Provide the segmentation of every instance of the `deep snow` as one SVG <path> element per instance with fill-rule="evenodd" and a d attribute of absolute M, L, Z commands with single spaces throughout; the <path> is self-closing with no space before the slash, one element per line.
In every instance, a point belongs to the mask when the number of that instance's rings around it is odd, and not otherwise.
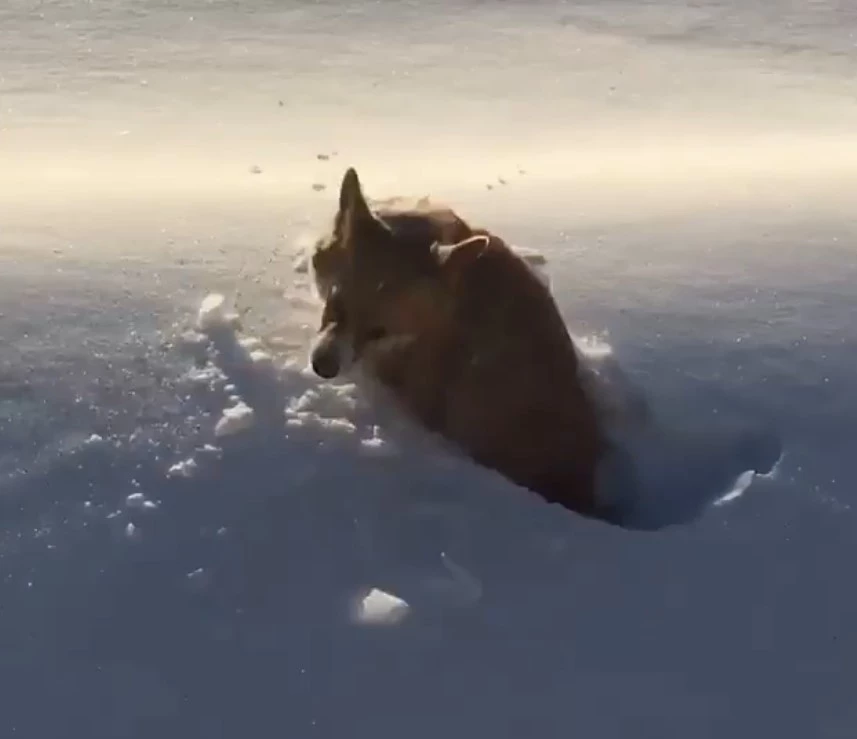
<path fill-rule="evenodd" d="M 853 12 L 842 4 L 607 3 L 475 4 L 91 3 L 12 1 L 0 8 L 0 628 L 0 729 L 20 737 L 368 736 L 851 737 L 857 726 L 851 688 L 857 678 L 857 605 L 849 572 L 856 554 L 852 431 L 857 421 L 857 257 Z M 371 196 L 430 193 L 548 259 L 544 268 L 571 327 L 602 374 L 604 399 L 630 411 L 643 399 L 658 421 L 629 439 L 642 479 L 633 491 L 641 526 L 675 523 L 658 531 L 620 531 L 558 511 L 425 438 L 349 382 L 321 383 L 304 368 L 318 310 L 299 256 L 332 213 L 336 183 L 346 165 L 356 164 Z M 744 470 L 769 467 L 784 451 L 772 475 L 751 477 Z M 211 293 L 225 298 L 201 317 L 199 308 Z"/>

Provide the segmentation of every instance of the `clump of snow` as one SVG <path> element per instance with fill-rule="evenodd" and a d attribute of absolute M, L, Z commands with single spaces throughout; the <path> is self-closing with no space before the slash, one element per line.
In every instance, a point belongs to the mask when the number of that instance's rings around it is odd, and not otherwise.
<path fill-rule="evenodd" d="M 286 411 L 286 426 L 294 428 L 314 428 L 349 435 L 357 431 L 355 424 L 346 418 L 332 417 L 326 417 L 312 411 L 294 411 L 288 408 Z"/>
<path fill-rule="evenodd" d="M 191 588 L 197 591 L 204 590 L 210 583 L 212 579 L 212 573 L 208 570 L 202 567 L 196 569 L 186 573 L 186 578 Z"/>
<path fill-rule="evenodd" d="M 247 351 L 251 352 L 262 347 L 262 341 L 258 337 L 254 337 L 246 337 L 239 340 L 239 345 Z"/>
<path fill-rule="evenodd" d="M 253 426 L 255 421 L 255 413 L 247 404 L 240 400 L 235 406 L 223 410 L 221 417 L 216 424 L 214 432 L 216 437 L 223 437 L 237 434 L 247 430 Z"/>
<path fill-rule="evenodd" d="M 273 357 L 267 352 L 261 349 L 257 349 L 250 352 L 249 359 L 255 365 L 261 368 L 263 367 L 268 369 L 273 368 Z"/>
<path fill-rule="evenodd" d="M 100 435 L 96 433 L 92 433 L 83 443 L 88 446 L 100 444 L 104 442 L 104 438 Z"/>
<path fill-rule="evenodd" d="M 188 348 L 196 348 L 203 347 L 208 341 L 207 337 L 203 334 L 197 331 L 189 330 L 180 335 L 179 340 L 182 345 Z"/>
<path fill-rule="evenodd" d="M 714 501 L 713 505 L 720 506 L 730 502 L 738 498 L 749 488 L 757 474 L 752 470 L 747 470 L 738 476 L 733 484 L 732 489 L 718 499 Z"/>
<path fill-rule="evenodd" d="M 218 383 L 225 381 L 226 377 L 221 369 L 215 365 L 210 363 L 203 367 L 195 367 L 191 369 L 186 373 L 186 377 L 189 382 L 196 385 L 212 387 Z"/>
<path fill-rule="evenodd" d="M 401 623 L 409 613 L 410 607 L 406 601 L 396 596 L 374 587 L 364 598 L 357 603 L 354 612 L 354 619 L 359 623 L 367 625 L 395 625 Z"/>
<path fill-rule="evenodd" d="M 372 437 L 361 439 L 360 444 L 362 449 L 370 454 L 379 456 L 386 454 L 390 451 L 389 445 L 383 438 L 378 435 L 378 427 L 374 426 Z"/>
<path fill-rule="evenodd" d="M 158 507 L 156 503 L 146 498 L 144 494 L 140 492 L 136 492 L 128 495 L 126 498 L 126 507 L 145 510 L 153 510 Z"/>
<path fill-rule="evenodd" d="M 291 399 L 287 408 L 287 413 L 291 412 L 296 414 L 307 411 L 320 400 L 320 394 L 319 390 L 313 389 L 308 389 L 300 396 Z"/>
<path fill-rule="evenodd" d="M 240 317 L 236 314 L 227 310 L 225 297 L 218 293 L 212 293 L 204 298 L 199 308 L 196 325 L 197 330 L 205 334 L 209 334 L 215 331 L 228 329 L 229 330 L 235 329 L 240 324 Z"/>
<path fill-rule="evenodd" d="M 194 476 L 198 470 L 198 464 L 193 457 L 180 461 L 174 464 L 168 469 L 167 476 L 172 477 L 190 478 Z"/>
<path fill-rule="evenodd" d="M 222 294 L 216 293 L 212 293 L 204 298 L 199 308 L 197 320 L 197 328 L 202 332 L 207 333 L 213 330 L 226 326 L 226 303 L 225 298 Z"/>
<path fill-rule="evenodd" d="M 138 528 L 130 521 L 126 526 L 124 530 L 125 536 L 130 540 L 134 541 L 140 539 L 140 532 Z"/>

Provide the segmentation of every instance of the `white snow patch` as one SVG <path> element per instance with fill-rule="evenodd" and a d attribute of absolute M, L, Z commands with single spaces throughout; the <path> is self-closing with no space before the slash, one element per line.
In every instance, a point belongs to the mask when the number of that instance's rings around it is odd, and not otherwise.
<path fill-rule="evenodd" d="M 251 351 L 249 357 L 251 362 L 255 365 L 260 367 L 273 368 L 273 358 L 271 354 L 261 349 L 256 349 Z"/>
<path fill-rule="evenodd" d="M 309 410 L 313 404 L 317 402 L 320 398 L 320 391 L 313 389 L 309 389 L 300 396 L 291 399 L 287 408 L 287 413 L 300 413 Z"/>
<path fill-rule="evenodd" d="M 756 474 L 753 470 L 747 470 L 739 475 L 733 484 L 732 489 L 722 496 L 713 502 L 713 505 L 720 506 L 732 501 L 741 496 L 750 486 L 755 478 Z"/>
<path fill-rule="evenodd" d="M 239 401 L 235 406 L 223 410 L 222 415 L 216 424 L 214 432 L 216 437 L 223 437 L 237 434 L 247 430 L 253 426 L 255 421 L 255 414 L 252 408 L 246 405 L 243 401 Z"/>
<path fill-rule="evenodd" d="M 288 408 L 286 411 L 286 426 L 294 428 L 314 428 L 337 433 L 349 435 L 355 433 L 357 429 L 354 423 L 347 418 L 331 417 L 325 417 L 313 411 L 294 411 Z"/>
<path fill-rule="evenodd" d="M 173 478 L 177 477 L 190 478 L 194 476 L 198 470 L 198 464 L 193 457 L 180 461 L 172 465 L 167 472 L 167 476 Z"/>
<path fill-rule="evenodd" d="M 390 453 L 391 448 L 387 441 L 377 434 L 377 427 L 374 427 L 372 437 L 361 439 L 360 444 L 362 449 L 369 454 L 380 456 Z"/>
<path fill-rule="evenodd" d="M 239 340 L 239 345 L 247 351 L 251 352 L 257 349 L 261 349 L 263 345 L 261 340 L 257 337 L 249 336 L 251 337 L 246 337 Z"/>
<path fill-rule="evenodd" d="M 190 330 L 181 334 L 180 339 L 181 344 L 189 348 L 198 348 L 204 346 L 208 340 L 207 336 L 197 331 Z"/>
<path fill-rule="evenodd" d="M 365 625 L 396 625 L 402 622 L 410 610 L 409 604 L 401 598 L 374 587 L 363 599 L 356 604 L 354 615 L 354 620 Z"/>
<path fill-rule="evenodd" d="M 195 367 L 191 369 L 186 373 L 186 377 L 189 382 L 196 385 L 212 387 L 217 384 L 226 380 L 226 378 L 222 370 L 218 367 L 210 363 L 203 367 Z"/>
<path fill-rule="evenodd" d="M 131 508 L 142 508 L 145 501 L 145 494 L 138 492 L 130 494 L 126 498 L 126 505 Z"/>
<path fill-rule="evenodd" d="M 216 293 L 212 293 L 204 298 L 199 308 L 197 320 L 197 327 L 199 331 L 206 333 L 229 326 L 226 309 L 226 299 L 222 294 Z"/>

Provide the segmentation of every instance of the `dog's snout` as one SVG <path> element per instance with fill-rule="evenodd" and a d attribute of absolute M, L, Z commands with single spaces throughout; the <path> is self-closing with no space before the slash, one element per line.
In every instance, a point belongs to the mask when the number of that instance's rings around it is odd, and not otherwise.
<path fill-rule="evenodd" d="M 333 352 L 315 352 L 311 358 L 311 365 L 314 373 L 324 379 L 331 379 L 337 376 L 340 370 L 340 364 Z"/>
<path fill-rule="evenodd" d="M 347 350 L 346 334 L 342 333 L 341 326 L 334 323 L 326 326 L 322 329 L 311 351 L 310 364 L 314 373 L 324 379 L 332 379 L 343 373 L 347 368 L 349 354 Z"/>

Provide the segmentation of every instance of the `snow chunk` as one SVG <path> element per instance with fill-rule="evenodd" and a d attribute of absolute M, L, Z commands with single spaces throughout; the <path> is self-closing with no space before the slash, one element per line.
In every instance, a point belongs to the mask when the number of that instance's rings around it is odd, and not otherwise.
<path fill-rule="evenodd" d="M 260 349 L 251 351 L 249 357 L 251 362 L 258 367 L 273 367 L 273 357 L 267 352 Z"/>
<path fill-rule="evenodd" d="M 185 577 L 190 587 L 198 592 L 204 590 L 212 581 L 212 573 L 208 570 L 202 567 L 201 567 L 186 573 Z"/>
<path fill-rule="evenodd" d="M 747 470 L 737 477 L 733 484 L 732 489 L 718 499 L 714 501 L 714 505 L 719 506 L 726 504 L 740 497 L 750 486 L 755 479 L 756 473 L 752 470 Z"/>
<path fill-rule="evenodd" d="M 216 384 L 225 380 L 226 378 L 222 370 L 213 364 L 209 364 L 204 367 L 200 368 L 195 367 L 188 371 L 186 375 L 188 381 L 194 384 L 212 387 Z"/>
<path fill-rule="evenodd" d="M 203 334 L 196 331 L 186 331 L 180 335 L 180 339 L 181 345 L 191 349 L 203 348 L 208 343 L 208 338 Z"/>
<path fill-rule="evenodd" d="M 235 406 L 223 410 L 222 415 L 215 427 L 215 436 L 220 437 L 232 435 L 245 431 L 253 426 L 255 419 L 255 415 L 253 409 L 246 405 L 243 401 L 239 401 Z"/>
<path fill-rule="evenodd" d="M 361 439 L 360 444 L 362 449 L 368 453 L 374 455 L 386 455 L 392 451 L 391 445 L 379 435 L 379 429 L 377 425 L 373 425 L 372 430 L 372 436 L 367 438 Z"/>
<path fill-rule="evenodd" d="M 238 342 L 240 346 L 249 352 L 262 348 L 262 341 L 257 337 L 253 337 L 252 336 L 243 338 Z"/>
<path fill-rule="evenodd" d="M 346 418 L 332 417 L 325 417 L 313 411 L 297 411 L 287 407 L 285 412 L 286 418 L 286 426 L 293 427 L 315 428 L 327 431 L 331 431 L 347 435 L 355 433 L 357 429 L 354 423 Z"/>
<path fill-rule="evenodd" d="M 395 625 L 402 622 L 410 610 L 409 604 L 396 596 L 378 589 L 374 588 L 356 605 L 354 617 L 357 622 L 367 625 Z"/>
<path fill-rule="evenodd" d="M 158 507 L 157 503 L 147 499 L 143 493 L 139 492 L 130 494 L 126 498 L 126 507 L 146 510 L 153 510 Z"/>
<path fill-rule="evenodd" d="M 287 413 L 293 413 L 298 414 L 309 410 L 314 403 L 318 402 L 320 395 L 318 391 L 312 389 L 308 389 L 301 396 L 291 399 L 287 408 Z"/>
<path fill-rule="evenodd" d="M 186 478 L 191 478 L 198 470 L 198 464 L 195 459 L 192 457 L 174 464 L 168 469 L 167 476 L 171 478 L 179 477 Z"/>
<path fill-rule="evenodd" d="M 226 303 L 225 297 L 221 294 L 217 293 L 212 293 L 205 297 L 200 306 L 197 319 L 197 327 L 200 332 L 207 333 L 213 330 L 220 329 L 228 327 L 229 323 L 225 307 Z"/>

